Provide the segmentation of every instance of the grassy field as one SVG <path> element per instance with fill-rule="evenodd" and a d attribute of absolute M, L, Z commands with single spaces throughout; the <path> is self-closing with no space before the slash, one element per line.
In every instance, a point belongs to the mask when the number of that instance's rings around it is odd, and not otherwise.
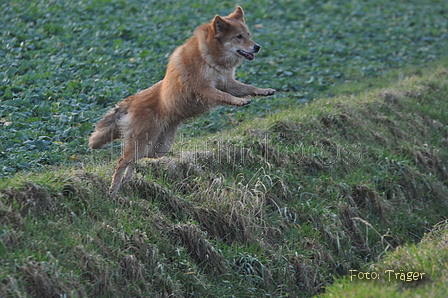
<path fill-rule="evenodd" d="M 251 105 L 243 108 L 223 107 L 183 125 L 177 143 L 168 157 L 138 162 L 134 179 L 122 189 L 118 198 L 112 199 L 106 195 L 113 169 L 121 150 L 120 143 L 95 152 L 88 151 L 87 138 L 97 120 L 117 101 L 162 79 L 168 55 L 190 35 L 194 28 L 217 14 L 226 15 L 237 6 L 232 2 L 201 4 L 191 1 L 162 2 L 152 1 L 18 1 L 2 3 L 0 62 L 0 120 L 2 139 L 0 147 L 0 297 L 310 297 L 323 292 L 330 297 L 349 295 L 361 297 L 426 293 L 429 298 L 446 294 L 446 223 L 433 227 L 448 215 L 448 62 L 444 52 L 448 47 L 447 4 L 442 1 L 409 1 L 405 2 L 285 1 L 241 2 L 255 40 L 264 47 L 257 59 L 238 68 L 238 80 L 280 90 L 274 98 L 254 99 Z M 413 283 L 349 280 L 353 272 L 423 272 L 425 278 Z M 331 286 L 336 276 L 347 275 Z"/>
<path fill-rule="evenodd" d="M 66 162 L 88 152 L 86 138 L 99 118 L 112 106 L 123 98 L 148 87 L 163 78 L 168 57 L 172 51 L 190 37 L 195 27 L 210 20 L 216 14 L 226 15 L 234 10 L 237 3 L 226 1 L 212 1 L 206 4 L 194 1 L 86 0 L 76 1 L 56 0 L 18 1 L 0 1 L 2 11 L 0 57 L 0 121 L 5 141 L 0 143 L 0 176 Z M 448 4 L 444 1 L 421 1 L 389 2 L 381 0 L 371 1 L 239 1 L 246 11 L 246 18 L 254 39 L 263 47 L 254 62 L 243 64 L 238 70 L 237 76 L 239 80 L 263 87 L 271 87 L 279 90 L 276 97 L 257 99 L 252 106 L 241 109 L 224 107 L 184 125 L 181 132 L 187 137 L 204 135 L 233 127 L 244 121 L 274 113 L 320 97 L 333 95 L 332 87 L 347 81 L 356 81 L 368 77 L 380 77 L 384 71 L 409 65 L 421 66 L 444 55 L 448 46 L 447 18 Z"/>

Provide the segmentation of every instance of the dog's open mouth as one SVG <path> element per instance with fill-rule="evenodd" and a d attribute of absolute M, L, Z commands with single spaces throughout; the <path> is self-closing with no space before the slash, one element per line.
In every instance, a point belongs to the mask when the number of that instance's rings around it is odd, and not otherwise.
<path fill-rule="evenodd" d="M 250 61 L 254 60 L 255 59 L 255 55 L 252 53 L 247 52 L 242 50 L 237 50 L 237 53 L 244 57 L 246 59 Z"/>

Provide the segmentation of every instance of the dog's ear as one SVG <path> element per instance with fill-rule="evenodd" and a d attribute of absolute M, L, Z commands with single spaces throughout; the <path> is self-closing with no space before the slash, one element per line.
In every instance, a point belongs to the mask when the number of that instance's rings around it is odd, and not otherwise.
<path fill-rule="evenodd" d="M 244 23 L 244 12 L 241 6 L 238 6 L 235 11 L 228 16 L 230 18 L 238 20 L 242 20 Z"/>
<path fill-rule="evenodd" d="M 223 32 L 227 31 L 229 27 L 229 23 L 223 18 L 218 15 L 216 15 L 212 21 L 212 26 L 213 28 L 216 33 Z"/>

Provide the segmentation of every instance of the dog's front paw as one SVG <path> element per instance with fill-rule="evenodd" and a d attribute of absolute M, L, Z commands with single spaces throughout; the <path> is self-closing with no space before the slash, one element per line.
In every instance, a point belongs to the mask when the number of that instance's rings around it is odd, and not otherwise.
<path fill-rule="evenodd" d="M 245 98 L 233 97 L 225 103 L 236 106 L 245 106 L 250 104 L 251 103 L 251 99 L 249 98 Z"/>
<path fill-rule="evenodd" d="M 275 94 L 276 92 L 276 90 L 274 89 L 268 88 L 266 89 L 260 89 L 255 92 L 255 96 L 270 96 Z"/>
<path fill-rule="evenodd" d="M 247 98 L 242 98 L 239 103 L 241 103 L 238 105 L 243 106 L 245 106 L 250 104 L 251 103 L 251 99 Z"/>

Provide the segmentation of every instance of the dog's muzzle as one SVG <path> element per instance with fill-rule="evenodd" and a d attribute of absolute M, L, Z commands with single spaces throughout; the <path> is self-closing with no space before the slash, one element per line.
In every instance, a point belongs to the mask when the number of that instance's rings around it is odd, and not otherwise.
<path fill-rule="evenodd" d="M 258 53 L 261 47 L 257 44 L 255 45 L 254 45 L 252 50 L 253 51 L 249 52 L 242 50 L 237 50 L 237 53 L 244 57 L 246 59 L 250 61 L 254 60 L 255 58 L 255 57 L 254 53 Z"/>

